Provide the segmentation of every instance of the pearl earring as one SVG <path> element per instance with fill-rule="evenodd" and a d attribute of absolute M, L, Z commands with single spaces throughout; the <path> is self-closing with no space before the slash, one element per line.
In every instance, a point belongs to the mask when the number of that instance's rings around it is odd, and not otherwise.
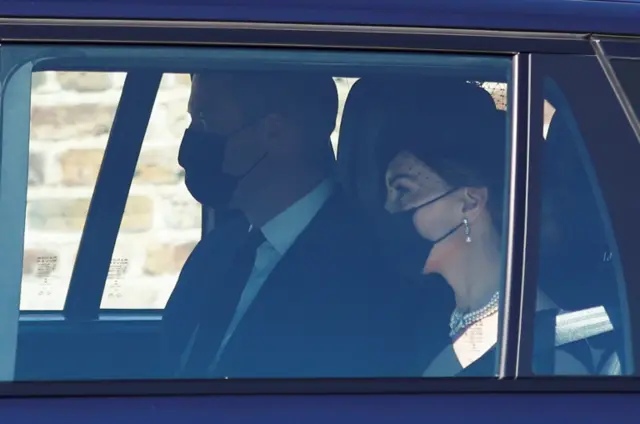
<path fill-rule="evenodd" d="M 470 227 L 469 222 L 467 217 L 464 217 L 463 220 L 464 229 L 465 235 L 466 236 L 465 239 L 466 243 L 471 243 L 472 239 L 471 238 L 470 231 Z"/>

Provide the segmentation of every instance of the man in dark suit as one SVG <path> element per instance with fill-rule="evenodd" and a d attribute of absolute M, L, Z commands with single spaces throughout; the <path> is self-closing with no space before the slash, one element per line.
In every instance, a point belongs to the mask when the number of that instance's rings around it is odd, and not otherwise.
<path fill-rule="evenodd" d="M 417 329 L 416 315 L 421 305 L 411 286 L 386 278 L 367 232 L 332 178 L 333 155 L 329 137 L 335 126 L 338 102 L 334 79 L 305 73 L 202 73 L 193 77 L 189 111 L 193 121 L 182 142 L 179 161 L 185 172 L 185 183 L 195 199 L 216 211 L 216 228 L 202 239 L 185 265 L 163 316 L 166 352 L 165 373 L 170 370 L 172 376 L 189 378 L 280 377 L 367 377 L 416 375 L 415 360 L 420 359 L 413 345 Z"/>

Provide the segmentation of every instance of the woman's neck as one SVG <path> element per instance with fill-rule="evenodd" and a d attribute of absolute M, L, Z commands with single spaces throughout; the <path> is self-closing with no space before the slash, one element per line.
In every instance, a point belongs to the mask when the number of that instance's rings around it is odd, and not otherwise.
<path fill-rule="evenodd" d="M 501 258 L 497 236 L 491 236 L 484 239 L 476 238 L 464 248 L 456 258 L 445 265 L 441 273 L 453 290 L 455 297 L 457 309 L 461 311 L 472 311 L 480 308 L 487 304 L 495 293 L 500 290 L 501 278 Z"/>

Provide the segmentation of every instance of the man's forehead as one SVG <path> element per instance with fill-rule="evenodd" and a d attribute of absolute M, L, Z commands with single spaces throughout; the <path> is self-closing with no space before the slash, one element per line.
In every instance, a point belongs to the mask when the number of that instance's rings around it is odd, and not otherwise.
<path fill-rule="evenodd" d="M 193 75 L 192 80 L 190 101 L 189 106 L 191 110 L 198 110 L 207 109 L 207 105 L 212 103 L 217 99 L 223 99 L 227 100 L 234 95 L 236 82 L 231 74 L 223 73 L 199 73 Z"/>

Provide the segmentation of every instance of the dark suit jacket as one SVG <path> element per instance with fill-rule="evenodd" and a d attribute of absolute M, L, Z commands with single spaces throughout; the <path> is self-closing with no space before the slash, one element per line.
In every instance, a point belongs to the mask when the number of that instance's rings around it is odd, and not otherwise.
<path fill-rule="evenodd" d="M 420 375 L 425 361 L 424 344 L 424 301 L 417 287 L 390 277 L 383 267 L 361 219 L 354 214 L 340 192 L 334 192 L 275 268 L 239 324 L 216 368 L 215 377 L 367 377 Z M 226 231 L 222 227 L 199 244 L 185 266 L 165 312 L 166 359 L 164 371 L 174 370 L 196 324 L 206 310 L 208 301 L 220 288 L 214 272 L 209 272 L 219 258 L 228 256 L 234 247 L 216 246 L 214 241 L 225 238 L 216 233 Z M 219 343 L 217 339 L 211 347 L 211 359 L 215 356 Z M 199 374 L 184 377 L 205 377 L 203 369 Z"/>

